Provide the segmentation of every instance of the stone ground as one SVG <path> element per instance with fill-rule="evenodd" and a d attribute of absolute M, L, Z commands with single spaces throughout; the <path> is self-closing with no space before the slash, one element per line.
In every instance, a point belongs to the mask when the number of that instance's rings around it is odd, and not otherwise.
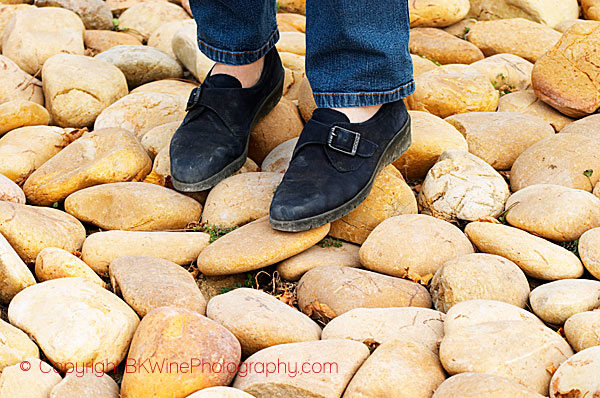
<path fill-rule="evenodd" d="M 600 395 L 600 121 L 599 58 L 600 0 L 521 0 L 517 6 L 510 0 L 410 0 L 410 48 L 415 70 L 416 92 L 405 100 L 411 114 L 413 142 L 408 152 L 381 171 L 367 200 L 344 218 L 310 231 L 289 234 L 271 230 L 266 219 L 271 198 L 286 169 L 297 138 L 315 108 L 305 70 L 305 1 L 279 0 L 277 19 L 282 38 L 277 45 L 286 70 L 284 95 L 277 107 L 253 129 L 245 167 L 209 191 L 183 195 L 170 185 L 168 143 L 185 114 L 187 98 L 213 65 L 196 47 L 196 27 L 185 0 L 0 0 L 0 398 L 292 397 L 333 398 L 402 397 L 410 398 L 519 397 L 583 398 Z M 291 369 L 309 364 L 300 374 Z M 268 368 L 282 362 L 286 368 Z"/>

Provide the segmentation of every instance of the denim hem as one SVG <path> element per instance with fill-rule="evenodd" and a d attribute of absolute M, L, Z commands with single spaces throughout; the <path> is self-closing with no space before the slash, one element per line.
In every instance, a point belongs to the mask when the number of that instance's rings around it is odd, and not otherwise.
<path fill-rule="evenodd" d="M 397 101 L 412 94 L 416 87 L 412 78 L 409 82 L 391 90 L 380 92 L 341 93 L 322 93 L 316 92 L 313 94 L 317 107 L 323 108 L 344 107 L 356 107 L 378 105 Z"/>
<path fill-rule="evenodd" d="M 255 50 L 241 51 L 230 51 L 217 48 L 203 41 L 198 38 L 198 44 L 201 51 L 204 54 L 210 59 L 216 62 L 229 65 L 244 65 L 252 63 L 260 59 L 273 48 L 279 39 L 279 32 L 276 26 L 268 39 L 261 47 Z"/>

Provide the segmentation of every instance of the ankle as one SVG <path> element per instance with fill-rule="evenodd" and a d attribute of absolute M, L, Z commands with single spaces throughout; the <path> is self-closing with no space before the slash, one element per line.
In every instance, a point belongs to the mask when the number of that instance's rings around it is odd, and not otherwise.
<path fill-rule="evenodd" d="M 351 123 L 361 123 L 368 120 L 374 116 L 381 107 L 383 105 L 371 105 L 373 106 L 357 107 L 331 108 L 345 114 L 349 119 Z"/>
<path fill-rule="evenodd" d="M 243 88 L 251 87 L 257 83 L 262 73 L 264 62 L 264 57 L 250 64 L 244 65 L 229 65 L 216 63 L 210 75 L 223 74 L 232 76 L 238 79 L 241 83 Z"/>

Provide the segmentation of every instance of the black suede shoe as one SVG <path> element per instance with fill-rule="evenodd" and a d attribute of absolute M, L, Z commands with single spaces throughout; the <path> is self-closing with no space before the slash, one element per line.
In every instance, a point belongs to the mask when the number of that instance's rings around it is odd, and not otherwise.
<path fill-rule="evenodd" d="M 402 155 L 410 145 L 410 118 L 402 100 L 392 103 L 384 104 L 372 118 L 362 123 L 351 123 L 343 113 L 331 109 L 317 108 L 311 119 L 307 122 L 296 146 L 288 169 L 275 193 L 270 209 L 270 224 L 274 229 L 295 232 L 311 229 L 343 217 L 355 208 L 368 196 L 377 175 L 382 169 Z"/>
<path fill-rule="evenodd" d="M 246 161 L 250 131 L 255 124 L 272 110 L 281 98 L 283 85 L 284 71 L 277 51 L 274 47 L 265 57 L 263 70 L 259 81 L 252 87 L 242 88 L 241 83 L 234 77 L 222 73 L 207 77 L 202 85 L 192 91 L 188 104 L 188 112 L 183 122 L 175 133 L 170 144 L 171 175 L 174 188 L 181 191 L 194 192 L 209 189 L 222 180 L 232 175 L 241 168 Z"/>

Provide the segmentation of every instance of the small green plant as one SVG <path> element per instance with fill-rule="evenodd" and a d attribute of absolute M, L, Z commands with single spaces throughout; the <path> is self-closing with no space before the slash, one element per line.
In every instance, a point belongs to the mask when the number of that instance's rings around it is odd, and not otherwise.
<path fill-rule="evenodd" d="M 113 25 L 112 29 L 115 31 L 126 31 L 130 28 L 123 27 L 120 27 L 120 23 L 118 18 L 113 18 L 112 21 Z"/>
<path fill-rule="evenodd" d="M 52 207 L 56 209 L 56 207 L 57 209 L 59 205 L 58 202 L 54 202 L 52 205 Z"/>
<path fill-rule="evenodd" d="M 514 85 L 508 84 L 506 80 L 507 80 L 504 74 L 500 73 L 496 76 L 496 81 L 495 79 L 492 83 L 493 87 L 499 91 L 500 96 L 502 96 L 510 93 L 514 91 L 515 88 Z"/>
<path fill-rule="evenodd" d="M 583 172 L 583 173 L 588 179 L 592 187 L 594 186 L 593 181 L 592 183 L 591 177 L 593 174 L 594 170 L 592 169 L 588 169 Z"/>
<path fill-rule="evenodd" d="M 230 287 L 225 287 L 221 288 L 220 293 L 221 294 L 226 293 L 236 288 L 244 288 L 242 287 L 251 288 L 256 288 L 256 282 L 253 274 L 251 273 L 247 273 L 246 277 L 243 282 L 236 282 Z"/>
<path fill-rule="evenodd" d="M 556 242 L 558 245 L 570 251 L 579 257 L 578 247 L 579 241 L 580 240 L 573 240 L 575 241 L 565 242 Z"/>
<path fill-rule="evenodd" d="M 464 30 L 464 32 L 462 36 L 464 40 L 465 39 L 466 41 L 466 38 L 471 29 L 470 27 L 465 27 Z"/>
<path fill-rule="evenodd" d="M 317 244 L 324 248 L 327 247 L 342 247 L 343 245 L 342 241 L 335 239 L 331 237 L 326 237 Z"/>
<path fill-rule="evenodd" d="M 278 2 L 280 1 L 277 1 L 276 5 L 277 9 L 277 12 L 279 12 L 281 7 L 280 3 Z"/>
<path fill-rule="evenodd" d="M 201 230 L 206 233 L 210 235 L 209 243 L 212 243 L 221 237 L 234 230 L 238 227 L 230 227 L 210 226 L 198 227 L 196 226 L 191 229 L 194 231 Z"/>
<path fill-rule="evenodd" d="M 223 287 L 222 289 L 221 287 L 220 294 L 223 294 L 228 292 L 234 289 L 232 288 L 234 287 Z"/>
<path fill-rule="evenodd" d="M 421 57 L 429 60 L 438 66 L 442 66 L 441 63 L 422 54 L 416 54 Z"/>

